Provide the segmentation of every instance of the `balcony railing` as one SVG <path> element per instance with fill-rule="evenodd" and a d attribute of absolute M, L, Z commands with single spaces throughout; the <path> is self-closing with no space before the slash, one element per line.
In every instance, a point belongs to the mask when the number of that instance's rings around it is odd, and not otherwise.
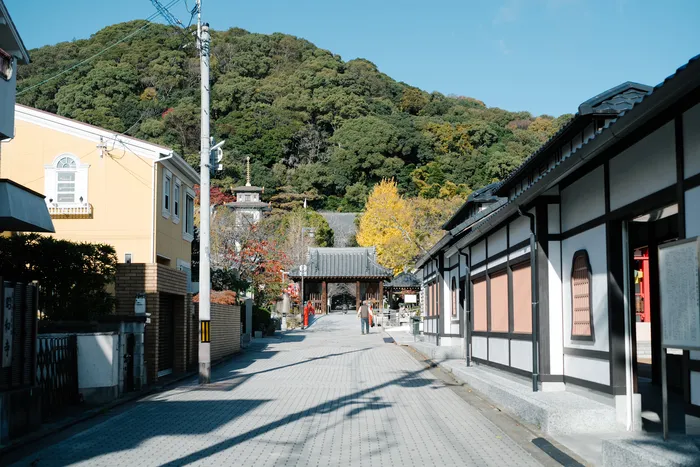
<path fill-rule="evenodd" d="M 51 217 L 56 218 L 90 218 L 92 215 L 92 205 L 88 203 L 83 204 L 85 205 L 75 206 L 67 206 L 49 205 L 48 208 Z"/>

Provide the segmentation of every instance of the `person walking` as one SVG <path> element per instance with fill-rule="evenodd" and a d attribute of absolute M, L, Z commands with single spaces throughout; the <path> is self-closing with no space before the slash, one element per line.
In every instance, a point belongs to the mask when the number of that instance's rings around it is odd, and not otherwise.
<path fill-rule="evenodd" d="M 369 318 L 370 310 L 367 301 L 363 301 L 361 306 L 358 308 L 357 315 L 361 320 L 361 327 L 363 336 L 365 333 L 369 334 Z"/>

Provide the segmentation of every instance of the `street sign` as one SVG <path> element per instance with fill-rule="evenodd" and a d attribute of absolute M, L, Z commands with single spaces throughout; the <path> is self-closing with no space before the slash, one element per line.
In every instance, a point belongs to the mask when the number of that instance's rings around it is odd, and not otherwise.
<path fill-rule="evenodd" d="M 146 312 L 146 298 L 145 293 L 137 293 L 136 296 L 135 300 L 134 311 L 136 315 L 144 315 Z"/>

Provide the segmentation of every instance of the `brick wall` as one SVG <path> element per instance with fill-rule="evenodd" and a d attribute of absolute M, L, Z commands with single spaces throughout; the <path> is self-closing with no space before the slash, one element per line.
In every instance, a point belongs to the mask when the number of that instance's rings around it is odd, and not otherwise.
<path fill-rule="evenodd" d="M 211 303 L 211 361 L 213 362 L 231 355 L 240 351 L 240 336 L 241 332 L 240 311 L 240 306 L 223 305 Z M 195 315 L 198 315 L 198 304 L 195 304 Z"/>
<path fill-rule="evenodd" d="M 135 299 L 138 293 L 146 293 L 146 312 L 150 314 L 150 324 L 146 324 L 144 348 L 146 364 L 147 383 L 157 380 L 159 319 L 160 313 L 172 313 L 174 322 L 174 344 L 175 356 L 173 369 L 174 373 L 181 373 L 189 369 L 192 356 L 192 334 L 197 331 L 197 324 L 192 321 L 191 295 L 187 294 L 187 277 L 185 273 L 161 264 L 125 263 L 118 264 L 115 284 L 116 314 L 133 315 Z M 160 310 L 160 294 L 169 294 L 173 296 L 172 309 Z"/>

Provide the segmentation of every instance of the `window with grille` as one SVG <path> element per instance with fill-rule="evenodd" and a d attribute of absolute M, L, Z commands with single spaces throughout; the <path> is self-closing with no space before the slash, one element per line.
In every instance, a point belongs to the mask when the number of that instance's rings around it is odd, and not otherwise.
<path fill-rule="evenodd" d="M 592 274 L 589 260 L 586 250 L 575 252 L 573 260 L 571 279 L 572 309 L 572 339 L 589 340 L 593 340 L 593 332 L 592 311 L 591 307 L 592 299 L 592 286 L 591 282 Z"/>
<path fill-rule="evenodd" d="M 76 176 L 77 166 L 75 160 L 70 157 L 63 157 L 56 163 L 57 183 L 57 203 L 76 203 Z"/>

